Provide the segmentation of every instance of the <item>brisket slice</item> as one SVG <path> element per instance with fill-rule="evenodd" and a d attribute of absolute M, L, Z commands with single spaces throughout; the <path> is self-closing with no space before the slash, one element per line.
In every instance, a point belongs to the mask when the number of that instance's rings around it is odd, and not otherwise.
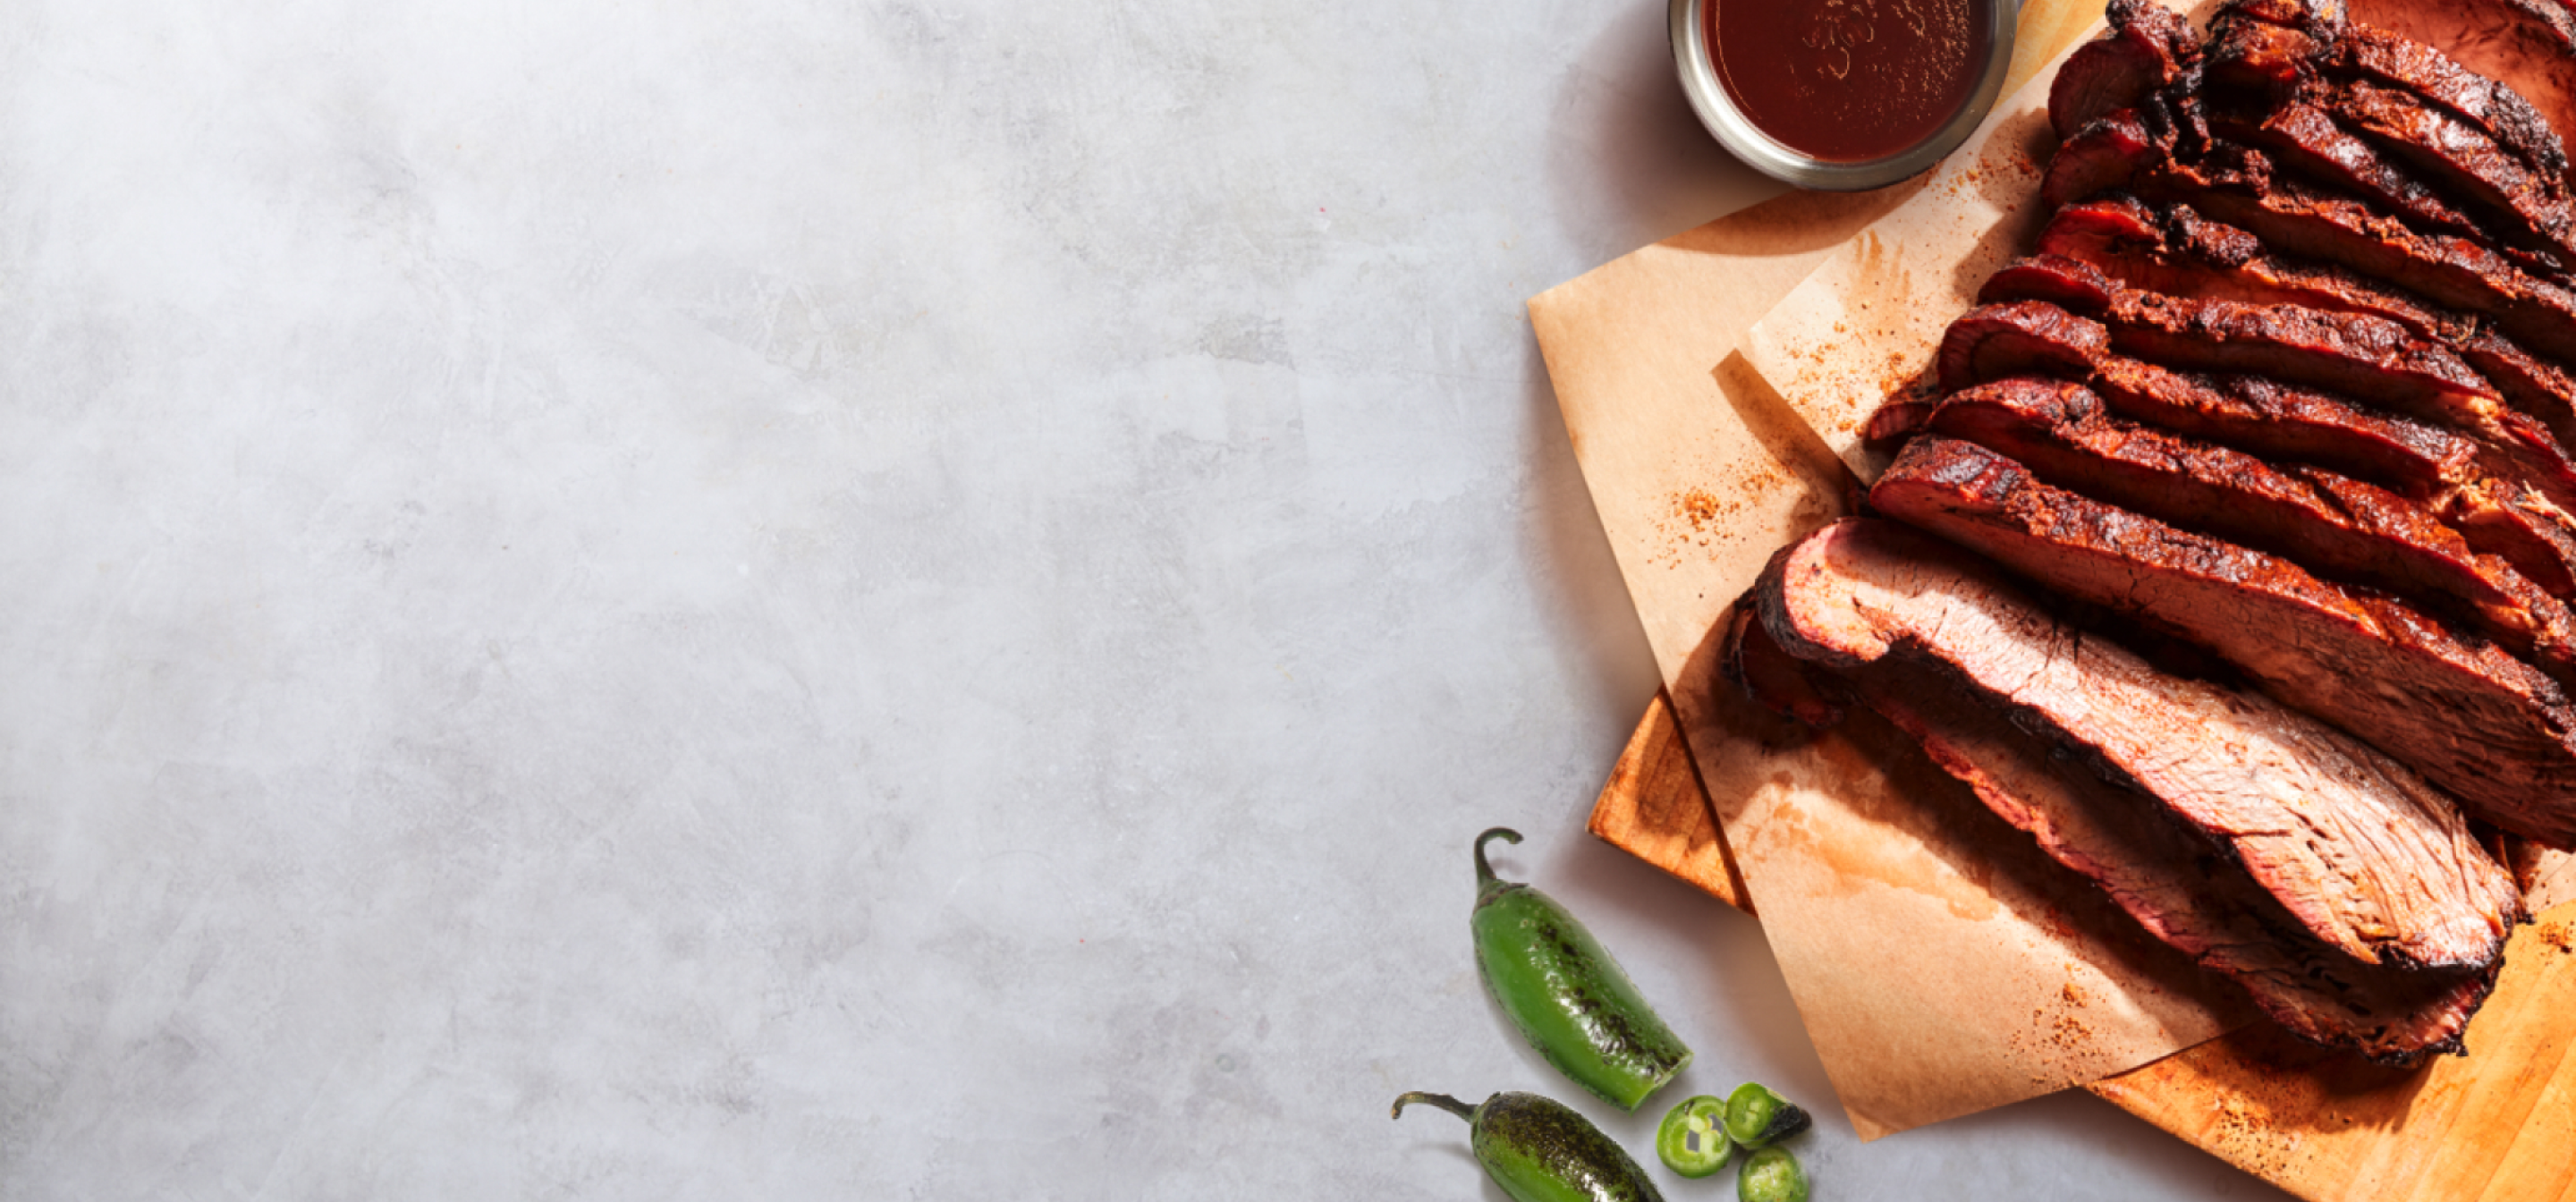
<path fill-rule="evenodd" d="M 2474 203 L 2504 238 L 2558 257 L 2561 262 L 2576 261 L 2576 243 L 2569 239 L 2575 223 L 2562 180 L 2544 178 L 2472 124 L 2435 109 L 2410 93 L 2356 81 L 2329 88 L 2321 102 L 2341 119 L 2416 172 Z"/>
<path fill-rule="evenodd" d="M 2168 815 L 2243 867 L 2314 936 L 2362 963 L 2431 968 L 2483 968 L 2493 963 L 2522 907 L 2508 872 L 2482 850 L 2455 805 L 2415 773 L 2342 733 L 2254 694 L 2160 672 L 2118 644 L 2056 621 L 1975 558 L 1889 523 L 1860 518 L 1831 526 L 1775 556 L 1753 593 L 1760 626 L 1780 650 L 1866 692 L 1868 668 L 1916 663 L 1944 668 L 2027 731 L 2052 734 L 2070 775 L 2088 774 L 2133 794 L 2129 808 Z"/>
<path fill-rule="evenodd" d="M 2056 205 L 2082 198 L 2073 190 L 2103 180 L 2099 187 L 2123 187 L 2153 201 L 2187 203 L 2205 216 L 2249 231 L 2275 251 L 2336 264 L 2405 289 L 2441 305 L 2486 318 L 2527 347 L 2562 361 L 2576 361 L 2576 294 L 2525 271 L 2495 251 L 2468 238 L 2423 234 L 2356 201 L 2273 176 L 2270 161 L 2258 151 L 2222 142 L 2211 161 L 2189 167 L 2175 162 L 2151 141 L 2106 135 L 2085 140 L 2094 162 L 2049 199 Z M 2119 125 L 2107 118 L 2096 125 L 2108 129 Z"/>
<path fill-rule="evenodd" d="M 2223 111 L 2209 120 L 2213 133 L 2268 153 L 2279 166 L 2365 198 L 2422 230 L 2472 238 L 2485 237 L 2478 223 L 2431 188 L 2416 173 L 2388 160 L 2376 147 L 2350 132 L 2316 105 L 2291 100 L 2262 113 Z"/>
<path fill-rule="evenodd" d="M 1720 645 L 1719 668 L 1721 676 L 1755 701 L 1778 714 L 1819 729 L 1837 726 L 1857 699 L 1841 680 L 1785 653 L 1762 630 L 1752 593 L 1748 593 L 1721 619 L 1728 624 Z"/>
<path fill-rule="evenodd" d="M 2576 435 L 2576 379 L 2554 364 L 2539 359 L 2507 337 L 2488 331 L 2481 331 L 2451 344 L 2464 361 L 2490 382 L 2515 410 L 2539 421 L 2563 449 Z"/>
<path fill-rule="evenodd" d="M 2218 91 L 2261 100 L 2286 100 L 2304 92 L 2316 77 L 2319 66 L 2332 55 L 2348 22 L 2342 3 L 2302 3 L 2295 0 L 2268 0 L 2254 3 L 2236 2 L 2222 7 L 2211 20 L 2207 59 L 2207 81 Z"/>
<path fill-rule="evenodd" d="M 1951 323 L 1937 353 L 1940 383 L 1946 393 L 2017 375 L 2043 374 L 2089 383 L 2124 416 L 2262 454 L 2312 462 L 2426 497 L 2475 476 L 2485 447 L 2440 427 L 2357 407 L 2318 392 L 2276 384 L 2261 377 L 2187 374 L 2108 352 L 2109 335 L 2098 325 L 2043 301 L 1981 306 Z"/>
<path fill-rule="evenodd" d="M 2434 507 L 2479 553 L 2496 555 L 2553 596 L 2576 600 L 2576 524 L 2564 510 L 2510 480 L 2483 479 L 2462 485 L 2432 501 Z"/>
<path fill-rule="evenodd" d="M 2044 301 L 2101 315 L 2113 350 L 2183 370 L 2248 373 L 2332 390 L 2373 405 L 2467 433 L 2512 458 L 2524 476 L 2570 509 L 2576 509 L 2576 466 L 2541 421 L 2503 405 L 2493 386 L 2447 350 L 2413 337 L 2394 322 L 2363 315 L 2324 313 L 2294 306 L 2194 300 L 2128 289 L 2080 262 L 2041 255 L 2010 264 L 1990 277 L 1979 293 L 1984 301 Z"/>
<path fill-rule="evenodd" d="M 2101 886 L 2148 931 L 2246 988 L 2266 1012 L 2307 1038 L 2396 1061 L 2451 1048 L 2495 968 L 2503 934 L 2521 913 L 2509 876 L 2478 847 L 2450 804 L 2408 771 L 2338 733 L 2252 695 L 2158 672 L 2116 644 L 2054 621 L 1983 565 L 1902 529 L 1863 518 L 1831 526 L 1776 556 L 1750 598 L 1759 618 L 1734 624 L 1724 660 L 1752 669 L 1743 679 L 1757 698 L 1777 705 L 1774 682 L 1788 680 L 1792 707 L 1828 691 L 1870 706 L 1921 741 L 1934 760 L 2053 857 Z M 2421 921 L 2450 934 L 2420 945 L 2457 944 L 2446 970 L 2426 971 L 2382 940 Z"/>
<path fill-rule="evenodd" d="M 2367 314 L 2395 321 L 2419 338 L 2449 344 L 2476 336 L 2475 322 L 2345 268 L 2278 257 L 2250 233 L 2203 217 L 2188 205 L 2151 206 L 2131 196 L 2116 193 L 2061 208 L 2038 236 L 2037 251 L 2086 263 L 2119 282 L 2141 290 L 2254 304 L 2293 304 L 2326 312 Z"/>
<path fill-rule="evenodd" d="M 2280 701 L 2342 727 L 2447 789 L 2490 824 L 2562 849 L 2576 844 L 2576 715 L 2556 683 L 2492 644 L 2464 639 L 2403 604 L 2326 584 L 2288 562 L 2048 487 L 2015 462 L 1971 443 L 1923 436 L 1911 443 L 1869 491 L 1877 510 L 1986 554 L 2046 586 L 2194 642 L 2233 664 Z"/>
<path fill-rule="evenodd" d="M 2485 430 L 2505 411 L 2492 385 L 2443 347 L 2415 338 L 2394 322 L 2364 315 L 2330 313 L 2288 305 L 2258 305 L 2175 296 L 2132 289 L 2073 259 L 2044 255 L 2014 261 L 1994 273 L 1980 289 L 1981 304 L 2033 301 L 2053 303 L 2103 322 L 2115 351 L 2189 370 L 2247 372 L 2338 391 L 2396 411 L 2464 429 Z"/>
<path fill-rule="evenodd" d="M 2187 375 L 2116 355 L 2098 362 L 2089 383 L 2124 417 L 2273 459 L 2315 465 L 2382 484 L 2423 501 L 2479 478 L 2479 446 L 2471 440 L 2433 426 L 2352 406 L 2326 394 L 2280 385 L 2260 377 Z"/>
<path fill-rule="evenodd" d="M 2555 0 L 2441 0 L 2436 4 L 2412 0 L 2390 0 L 2369 5 L 2360 15 L 2370 28 L 2424 46 L 2440 46 L 2457 65 L 2529 103 L 2547 127 L 2562 131 L 2576 129 L 2576 17 Z M 2564 162 L 2539 165 L 2564 176 Z M 2417 89 L 2431 96 L 2435 90 L 2416 83 Z M 2347 52 L 2357 62 L 2361 55 Z"/>
<path fill-rule="evenodd" d="M 1926 425 L 1936 406 L 1935 402 L 1920 400 L 1889 400 L 1875 410 L 1863 428 L 1862 439 L 1865 444 L 1880 445 L 1899 443 L 1912 437 Z"/>
<path fill-rule="evenodd" d="M 2113 111 L 2080 128 L 2074 135 L 2064 139 L 2043 173 L 2040 192 L 2043 203 L 2053 210 L 2101 192 L 2129 188 L 2140 175 L 2153 170 L 2168 157 L 2168 150 L 2148 127 L 2139 109 L 2133 108 Z"/>
<path fill-rule="evenodd" d="M 2320 469 L 2268 463 L 2251 455 L 2119 421 L 2083 385 L 2019 377 L 1956 392 L 1941 403 L 1928 425 L 1935 433 L 1979 444 L 2016 461 L 2048 485 L 2282 557 L 2323 577 L 2389 590 L 2500 642 L 2565 685 L 2576 680 L 2576 630 L 2565 606 L 2495 557 L 2480 555 L 2425 508 L 2397 494 Z"/>
<path fill-rule="evenodd" d="M 2517 410 L 2539 420 L 2564 447 L 2576 438 L 2576 379 L 2499 333 L 2345 269 L 2290 261 L 2270 255 L 2250 233 L 2204 218 L 2185 204 L 2158 211 L 2133 198 L 2115 195 L 2067 207 L 2055 215 L 2039 239 L 2040 251 L 2080 261 L 2130 288 L 2254 304 L 2292 304 L 2325 312 L 2359 314 L 2392 320 L 2416 337 L 2450 346 Z"/>
<path fill-rule="evenodd" d="M 2503 82 L 2481 76 L 2422 42 L 2371 24 L 2348 24 L 2325 70 L 2339 77 L 2368 79 L 2406 90 L 2475 125 L 2563 190 L 2568 164 L 2561 139 L 2527 98 Z"/>
<path fill-rule="evenodd" d="M 2103 36 L 2077 49 L 2061 66 L 2051 85 L 2048 109 L 2054 129 L 2062 140 L 2110 111 L 2137 106 L 2151 94 L 2178 81 L 2201 58 L 2199 35 L 2178 13 L 2150 0 L 2110 0 L 2104 12 L 2110 28 Z"/>
<path fill-rule="evenodd" d="M 2283 386 L 2260 377 L 2188 375 L 2106 352 L 2107 338 L 2097 326 L 2044 303 L 1981 307 L 1951 325 L 1939 352 L 1943 386 L 1950 391 L 2013 375 L 2046 374 L 2086 382 L 2121 416 L 2265 457 L 2307 463 L 2380 484 L 2421 502 L 2452 524 L 2478 553 L 2497 555 L 2554 596 L 2576 596 L 2576 520 L 2522 482 L 2521 464 L 2483 444 L 2435 426 L 2357 407 L 2323 393 Z M 1884 441 L 1906 436 L 1919 413 L 1891 419 Z"/>
<path fill-rule="evenodd" d="M 2095 364 L 2111 354 L 2109 333 L 2101 323 L 2080 317 L 2055 304 L 2039 301 L 1982 305 L 1950 323 L 1935 354 L 1935 370 L 1942 391 L 1956 391 L 1982 381 L 2023 374 L 2040 373 L 2082 379 L 2092 371 Z"/>
<path fill-rule="evenodd" d="M 2444 111 L 2413 92 L 2360 78 L 2326 83 L 2318 75 L 2350 56 L 2343 46 L 2350 25 L 2313 9 L 2285 25 L 2247 13 L 2224 10 L 2215 20 L 2210 72 L 2211 81 L 2250 98 L 2218 132 L 2273 151 L 2283 164 L 2364 196 L 2430 231 L 2494 238 L 2539 253 L 2543 270 L 2562 271 L 2576 250 L 2567 239 L 2571 220 L 2562 180 L 2544 180 L 2534 168 L 2496 142 L 2481 125 Z M 2431 180 L 2474 202 L 2493 224 L 2484 234 L 2423 185 Z M 2413 171 L 2397 168 L 2337 126 L 2349 126 Z"/>

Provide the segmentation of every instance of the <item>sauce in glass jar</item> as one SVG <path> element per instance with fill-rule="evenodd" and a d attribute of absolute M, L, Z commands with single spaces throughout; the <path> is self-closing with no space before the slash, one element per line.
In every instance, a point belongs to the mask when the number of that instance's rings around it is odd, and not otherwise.
<path fill-rule="evenodd" d="M 1977 0 L 1707 0 L 1708 51 L 1727 95 L 1755 126 L 1782 144 L 1820 160 L 1852 162 L 1882 158 L 1910 148 L 1934 134 L 1966 103 L 1982 72 L 1990 49 Z"/>

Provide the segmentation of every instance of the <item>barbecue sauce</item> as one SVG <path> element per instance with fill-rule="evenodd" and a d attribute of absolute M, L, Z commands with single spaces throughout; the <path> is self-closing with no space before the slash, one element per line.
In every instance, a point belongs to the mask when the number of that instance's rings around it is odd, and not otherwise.
<path fill-rule="evenodd" d="M 1859 162 L 1904 151 L 1934 133 L 1964 105 L 1985 64 L 1989 43 L 1977 6 L 2000 0 L 1706 0 L 1710 53 L 1728 96 L 1762 132 L 1795 150 L 1822 160 Z"/>

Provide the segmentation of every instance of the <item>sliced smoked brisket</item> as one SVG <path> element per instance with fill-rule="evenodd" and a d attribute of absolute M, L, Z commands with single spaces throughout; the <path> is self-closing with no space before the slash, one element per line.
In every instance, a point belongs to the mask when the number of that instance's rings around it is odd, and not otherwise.
<path fill-rule="evenodd" d="M 2289 180 L 2268 177 L 2269 161 L 2251 150 L 2231 154 L 2227 171 L 2165 164 L 2131 174 L 2127 186 L 2149 199 L 2187 203 L 2206 216 L 2250 231 L 2275 251 L 2337 264 L 2408 290 L 2443 306 L 2486 317 L 2525 345 L 2562 361 L 2576 361 L 2576 295 L 2527 271 L 2493 249 L 2469 238 L 2421 233 L 2354 200 Z"/>
<path fill-rule="evenodd" d="M 2333 263 L 2414 292 L 2448 308 L 2486 317 L 2526 346 L 2563 361 L 2576 362 L 2576 295 L 2536 274 L 2512 253 L 2467 236 L 2422 232 L 2355 199 L 2284 177 L 2264 151 L 2223 139 L 2195 161 L 2183 162 L 2173 152 L 2173 138 L 2158 131 L 2139 110 L 2122 110 L 2097 120 L 2063 145 L 2043 175 L 2041 197 L 2052 209 L 2118 189 L 2161 203 L 2187 203 L 2204 215 L 2251 232 L 2274 251 Z"/>
<path fill-rule="evenodd" d="M 2262 113 L 2223 110 L 2209 119 L 2212 133 L 2267 152 L 2278 166 L 2363 197 L 2421 230 L 2474 238 L 2482 236 L 2480 224 L 2427 184 L 2417 172 L 2390 160 L 2380 149 L 2344 127 L 2319 106 L 2289 101 Z"/>
<path fill-rule="evenodd" d="M 1993 274 L 1980 289 L 1980 303 L 2047 302 L 2103 322 L 2115 351 L 2189 370 L 2258 373 L 2288 382 L 2330 389 L 2414 416 L 2474 428 L 2503 407 L 2497 390 L 2447 349 L 2414 337 L 2396 323 L 2367 315 L 2325 312 L 2291 305 L 2259 305 L 2176 296 L 2126 287 L 2083 263 L 2058 256 L 2042 255 L 2014 261 Z"/>
<path fill-rule="evenodd" d="M 2269 463 L 2252 455 L 2120 421 L 2110 416 L 2099 398 L 2078 383 L 2017 377 L 1960 391 L 1942 401 L 1928 423 L 1937 434 L 1973 442 L 2013 459 L 2051 486 L 2280 556 L 2328 579 L 2382 588 L 2502 643 L 2565 685 L 2576 682 L 2576 624 L 2564 606 L 2498 558 L 2477 554 L 2461 535 L 2421 506 L 2397 494 L 2320 469 Z"/>
<path fill-rule="evenodd" d="M 2562 132 L 2576 127 L 2576 16 L 2556 0 L 2386 0 L 2368 5 L 2359 15 L 2368 28 L 2420 47 L 2444 47 L 2443 55 L 2529 106 L 2545 126 Z M 2358 69 L 2411 86 L 2419 92 L 2440 99 L 2441 89 L 2423 80 L 2423 69 L 2407 64 L 2369 65 L 2352 46 L 2369 44 L 2351 35 L 2362 27 L 2357 26 L 2345 36 L 2346 58 Z M 2541 151 L 2534 164 L 2563 177 L 2568 170 L 2562 154 L 2554 164 Z M 2506 140 L 2498 118 L 2489 117 L 2489 130 Z"/>
<path fill-rule="evenodd" d="M 2360 313 L 2396 321 L 2417 337 L 2445 341 L 2469 337 L 2476 329 L 2472 321 L 2345 268 L 2275 256 L 2250 233 L 2203 217 L 2187 205 L 2152 206 L 2122 193 L 2069 205 L 2054 214 L 2038 238 L 2037 252 L 2083 262 L 2133 289 L 2253 304 L 2292 304 L 2327 312 Z"/>
<path fill-rule="evenodd" d="M 2186 374 L 2108 352 L 2108 336 L 2098 325 L 2040 301 L 1983 306 L 1951 323 L 1937 355 L 1940 383 L 1949 392 L 2016 375 L 2045 374 L 2089 383 L 2123 416 L 2260 454 L 2312 463 L 2383 484 L 2423 500 L 2479 475 L 2481 444 L 2437 426 L 2362 408 L 2311 390 L 2280 386 L 2259 377 Z"/>
<path fill-rule="evenodd" d="M 2084 126 L 2110 112 L 2137 106 L 2158 90 L 2177 83 L 2201 58 L 2199 35 L 2178 13 L 2150 0 L 2109 0 L 2105 13 L 2110 31 L 2072 53 L 2052 80 L 2048 113 L 2060 139 L 2071 137 Z"/>
<path fill-rule="evenodd" d="M 2421 613 L 2392 600 L 2328 584 L 2286 561 L 2050 487 L 2010 459 L 1967 442 L 1927 435 L 1913 440 L 1869 491 L 1876 510 L 1988 555 L 2036 582 L 2198 644 L 2236 666 L 2279 700 L 2352 732 L 2450 791 L 2489 823 L 2558 848 L 2576 846 L 2576 714 L 2556 682 L 2491 643 L 2463 638 Z"/>
<path fill-rule="evenodd" d="M 2515 409 L 2538 420 L 2564 448 L 2576 439 L 2576 379 L 2509 339 L 2462 316 L 2342 268 L 2297 262 L 2268 254 L 2251 234 L 2200 216 L 2186 204 L 2158 209 L 2126 196 L 2112 196 L 2070 206 L 2055 215 L 2039 237 L 2040 252 L 2084 263 L 2119 283 L 2138 290 L 2251 304 L 2289 304 L 2325 312 L 2370 316 L 2396 322 L 2412 336 L 2452 348 Z"/>
<path fill-rule="evenodd" d="M 2332 53 L 2346 24 L 2344 6 L 2339 3 L 2297 3 L 2280 0 L 2241 1 L 2223 6 L 2212 18 L 2206 53 L 2208 82 L 2213 90 L 2238 101 L 2274 101 L 2294 98 L 2314 84 L 2320 64 Z"/>
<path fill-rule="evenodd" d="M 2524 95 L 2503 81 L 2480 76 L 2423 42 L 2371 24 L 2351 24 L 2346 27 L 2325 70 L 2340 77 L 2367 79 L 2406 90 L 2474 124 L 2541 173 L 2564 184 L 2568 164 L 2561 139 Z M 2576 74 L 2564 81 L 2576 85 Z"/>
<path fill-rule="evenodd" d="M 2563 180 L 2545 177 L 2474 125 L 2439 110 L 2410 93 L 2355 80 L 2327 90 L 2320 103 L 2386 153 L 2413 168 L 2418 178 L 2429 180 L 2476 206 L 2483 226 L 2508 240 L 2556 256 L 2562 264 L 2576 260 L 2576 244 L 2569 239 L 2576 216 L 2571 214 Z"/>
<path fill-rule="evenodd" d="M 1831 526 L 1776 556 L 1735 623 L 1723 658 L 1731 675 L 1758 697 L 1808 722 L 1830 722 L 1850 703 L 1867 704 L 1919 739 L 1933 759 L 2055 859 L 2100 885 L 2150 932 L 2244 987 L 2265 1012 L 2304 1037 L 2399 1064 L 2458 1045 L 2458 1036 L 2490 985 L 2504 934 L 2521 910 L 2509 876 L 2478 847 L 2451 804 L 2409 771 L 2343 735 L 2256 696 L 2158 672 L 2114 643 L 2059 623 L 1971 557 L 1885 523 L 1860 518 Z"/>
<path fill-rule="evenodd" d="M 2576 512 L 2576 465 L 2541 420 L 2505 405 L 2495 387 L 2448 350 L 2412 336 L 2395 322 L 2360 314 L 2322 312 L 2297 306 L 2198 300 L 2133 290 L 2074 260 L 2044 255 L 2011 263 L 1987 280 L 1980 297 L 1989 302 L 2053 303 L 2101 318 L 2113 350 L 2181 370 L 2250 374 L 2328 390 L 2475 437 L 2515 463 L 2520 477 Z"/>

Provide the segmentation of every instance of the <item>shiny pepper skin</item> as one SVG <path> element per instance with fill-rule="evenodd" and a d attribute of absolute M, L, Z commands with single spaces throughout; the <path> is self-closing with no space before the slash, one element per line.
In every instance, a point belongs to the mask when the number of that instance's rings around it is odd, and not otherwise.
<path fill-rule="evenodd" d="M 1493 996 L 1530 1044 L 1573 1082 L 1630 1112 L 1689 1064 L 1692 1053 L 1647 1004 L 1628 977 L 1586 928 L 1560 905 L 1529 885 L 1497 879 L 1486 858 L 1485 844 L 1496 837 L 1519 843 L 1520 834 L 1498 827 L 1477 835 L 1473 850 L 1479 889 L 1470 922 L 1481 976 Z"/>
<path fill-rule="evenodd" d="M 1491 1178 L 1517 1202 L 1664 1202 L 1645 1172 L 1614 1141 L 1575 1110 L 1544 1096 L 1514 1092 L 1496 1093 L 1474 1108 L 1448 1095 L 1414 1092 L 1399 1097 L 1392 1108 L 1397 1118 L 1410 1103 L 1428 1104 L 1468 1120 L 1472 1152 Z"/>

